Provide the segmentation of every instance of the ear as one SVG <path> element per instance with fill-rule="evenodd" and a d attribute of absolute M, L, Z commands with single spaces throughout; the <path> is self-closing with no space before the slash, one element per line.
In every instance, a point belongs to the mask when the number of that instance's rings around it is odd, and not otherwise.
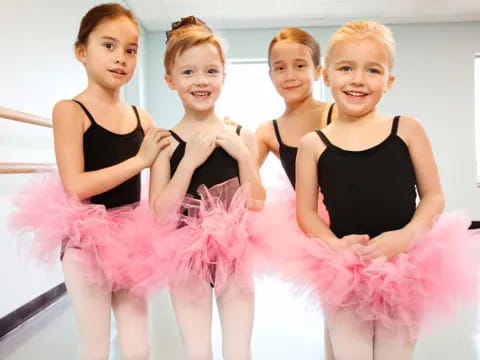
<path fill-rule="evenodd" d="M 172 76 L 170 74 L 166 74 L 164 77 L 164 78 L 166 82 L 168 87 L 172 90 L 176 90 L 175 84 L 174 84 Z"/>
<path fill-rule="evenodd" d="M 391 75 L 389 75 L 387 82 L 384 89 L 384 93 L 387 93 L 392 87 L 395 81 L 395 76 Z"/>
<path fill-rule="evenodd" d="M 323 74 L 323 78 L 324 84 L 328 87 L 330 87 L 329 77 L 328 72 L 326 68 L 323 68 L 322 70 Z"/>
<path fill-rule="evenodd" d="M 315 69 L 314 77 L 315 81 L 318 81 L 322 76 L 323 71 L 323 67 L 320 65 L 318 65 Z"/>
<path fill-rule="evenodd" d="M 80 44 L 75 46 L 75 55 L 77 60 L 84 65 L 86 64 L 86 50 L 85 46 Z"/>

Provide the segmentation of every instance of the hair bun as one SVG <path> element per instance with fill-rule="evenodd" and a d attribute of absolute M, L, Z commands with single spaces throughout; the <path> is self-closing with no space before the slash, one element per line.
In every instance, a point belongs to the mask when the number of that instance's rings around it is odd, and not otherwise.
<path fill-rule="evenodd" d="M 174 32 L 179 29 L 191 26 L 200 26 L 206 29 L 211 32 L 211 29 L 207 26 L 205 22 L 198 18 L 192 15 L 186 17 L 182 17 L 181 20 L 173 22 L 171 25 L 171 30 L 166 31 L 166 42 L 168 42 Z"/>

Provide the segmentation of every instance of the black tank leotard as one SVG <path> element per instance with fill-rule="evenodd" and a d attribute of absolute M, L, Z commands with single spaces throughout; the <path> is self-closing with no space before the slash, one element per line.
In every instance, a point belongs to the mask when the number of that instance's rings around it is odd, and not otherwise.
<path fill-rule="evenodd" d="M 278 125 L 277 120 L 273 120 L 273 125 L 276 137 L 279 144 L 279 154 L 281 163 L 293 187 L 295 187 L 296 176 L 295 171 L 295 165 L 298 147 L 294 147 L 286 145 L 282 142 Z M 331 123 L 331 118 L 334 105 L 335 104 L 331 104 L 328 114 L 327 119 L 327 125 Z"/>
<path fill-rule="evenodd" d="M 330 217 L 330 227 L 337 237 L 341 237 L 351 234 L 368 234 L 371 238 L 387 231 L 399 229 L 405 226 L 412 218 L 416 208 L 416 182 L 414 169 L 407 145 L 397 134 L 400 116 L 396 116 L 393 121 L 391 132 L 387 138 L 379 144 L 368 149 L 360 151 L 349 151 L 340 148 L 331 143 L 322 131 L 317 131 L 326 148 L 319 158 L 317 166 L 318 182 L 324 196 L 324 201 Z"/>

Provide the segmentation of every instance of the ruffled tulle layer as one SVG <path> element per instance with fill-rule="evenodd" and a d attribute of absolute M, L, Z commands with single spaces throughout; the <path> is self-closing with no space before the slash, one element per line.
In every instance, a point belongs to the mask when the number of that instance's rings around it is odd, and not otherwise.
<path fill-rule="evenodd" d="M 272 268 L 285 279 L 294 283 L 297 288 L 310 292 L 329 313 L 333 314 L 340 309 L 347 308 L 353 309 L 361 319 L 380 321 L 384 326 L 408 328 L 414 336 L 420 327 L 428 320 L 450 314 L 456 309 L 458 304 L 473 303 L 477 300 L 479 262 L 480 236 L 476 233 L 469 231 L 470 220 L 464 215 L 456 213 L 442 215 L 430 231 L 417 239 L 414 246 L 406 253 L 402 254 L 391 260 L 381 259 L 366 263 L 352 250 L 340 253 L 328 247 L 321 240 L 305 236 L 295 221 L 294 212 L 285 205 L 285 199 L 271 199 L 266 205 L 264 212 L 258 215 L 255 221 L 256 234 L 262 241 Z"/>
<path fill-rule="evenodd" d="M 8 220 L 8 226 L 11 231 L 21 234 L 34 258 L 42 262 L 51 263 L 60 257 L 61 252 L 71 247 L 82 250 L 75 253 L 75 259 L 82 264 L 85 278 L 90 282 L 109 287 L 113 290 L 128 288 L 134 284 L 128 273 L 128 257 L 131 256 L 137 244 L 145 243 L 147 237 L 152 236 L 151 229 L 159 229 L 146 204 L 126 206 L 107 210 L 104 205 L 92 204 L 66 194 L 57 175 L 34 177 L 13 199 L 14 210 Z"/>
<path fill-rule="evenodd" d="M 235 281 L 238 287 L 252 290 L 252 274 L 263 261 L 261 243 L 249 229 L 248 190 L 239 185 L 238 179 L 233 179 L 209 189 L 203 186 L 198 189 L 199 199 L 187 197 L 180 206 L 172 207 L 174 211 L 160 220 L 155 217 L 147 204 L 143 203 L 108 210 L 103 206 L 81 201 L 65 193 L 58 177 L 34 178 L 13 200 L 15 209 L 9 220 L 9 229 L 25 234 L 25 238 L 30 239 L 32 252 L 36 258 L 49 262 L 59 257 L 61 249 L 71 247 L 81 249 L 76 253 L 76 260 L 82 264 L 85 278 L 90 282 L 109 287 L 113 290 L 128 289 L 137 295 L 144 297 L 165 286 L 185 285 L 193 287 L 206 282 L 215 286 L 220 293 L 228 281 Z"/>
<path fill-rule="evenodd" d="M 235 282 L 236 286 L 246 290 L 251 290 L 253 286 L 252 279 L 253 272 L 260 269 L 264 261 L 261 243 L 250 230 L 250 212 L 247 207 L 249 198 L 248 190 L 240 185 L 236 178 L 208 189 L 203 185 L 197 190 L 199 198 L 187 197 L 180 207 L 180 213 L 175 215 L 176 230 L 162 237 L 161 245 L 152 249 L 148 258 L 132 258 L 130 262 L 130 276 L 135 277 L 137 285 L 132 289 L 137 295 L 144 296 L 157 289 L 166 272 L 168 276 L 168 285 L 172 287 L 185 287 L 195 291 L 195 286 L 209 284 L 215 287 L 217 292 L 221 292 L 227 282 Z M 141 267 L 145 271 L 137 271 Z"/>

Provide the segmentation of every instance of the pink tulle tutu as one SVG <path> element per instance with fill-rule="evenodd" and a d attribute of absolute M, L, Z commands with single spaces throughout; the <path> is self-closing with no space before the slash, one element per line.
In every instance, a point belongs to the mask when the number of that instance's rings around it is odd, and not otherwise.
<path fill-rule="evenodd" d="M 307 237 L 295 222 L 289 221 L 292 217 L 292 211 L 285 206 L 278 205 L 286 200 L 273 199 L 267 203 L 265 211 L 255 218 L 256 236 L 261 238 L 272 268 L 286 280 L 293 283 L 299 290 L 311 293 L 314 299 L 319 300 L 326 311 L 333 315 L 342 308 L 352 308 L 362 320 L 376 320 L 388 327 L 400 327 L 409 329 L 412 336 L 416 336 L 420 327 L 428 320 L 450 314 L 456 309 L 459 303 L 473 303 L 477 301 L 480 239 L 478 234 L 468 230 L 470 221 L 466 216 L 456 213 L 442 215 L 428 233 L 418 239 L 409 251 L 391 260 L 379 259 L 369 263 L 364 262 L 353 250 L 339 252 L 332 249 L 319 239 Z"/>
<path fill-rule="evenodd" d="M 30 241 L 30 249 L 34 257 L 43 262 L 51 263 L 66 248 L 76 248 L 82 250 L 75 253 L 75 259 L 82 264 L 85 278 L 89 282 L 109 287 L 113 290 L 132 288 L 136 280 L 129 275 L 128 262 L 129 257 L 144 255 L 144 250 L 151 238 L 157 238 L 162 231 L 146 204 L 135 204 L 107 210 L 104 206 L 83 201 L 66 194 L 58 176 L 36 177 L 26 185 L 24 189 L 13 198 L 14 211 L 10 216 L 8 222 L 10 230 L 23 234 L 25 239 Z"/>
<path fill-rule="evenodd" d="M 241 289 L 252 290 L 252 273 L 261 268 L 263 261 L 262 243 L 250 231 L 250 212 L 247 207 L 250 192 L 244 187 L 239 185 L 239 180 L 236 178 L 210 188 L 201 185 L 198 190 L 199 200 L 188 195 L 180 207 L 180 214 L 175 214 L 176 230 L 163 237 L 157 248 L 152 250 L 147 260 L 141 259 L 130 267 L 131 274 L 138 274 L 137 267 L 143 267 L 144 271 L 136 278 L 137 284 L 132 290 L 138 295 L 145 296 L 156 290 L 162 282 L 163 274 L 168 273 L 169 285 L 174 288 L 179 287 L 192 290 L 193 295 L 196 285 L 213 284 L 217 292 L 221 292 L 227 282 L 234 281 Z"/>

